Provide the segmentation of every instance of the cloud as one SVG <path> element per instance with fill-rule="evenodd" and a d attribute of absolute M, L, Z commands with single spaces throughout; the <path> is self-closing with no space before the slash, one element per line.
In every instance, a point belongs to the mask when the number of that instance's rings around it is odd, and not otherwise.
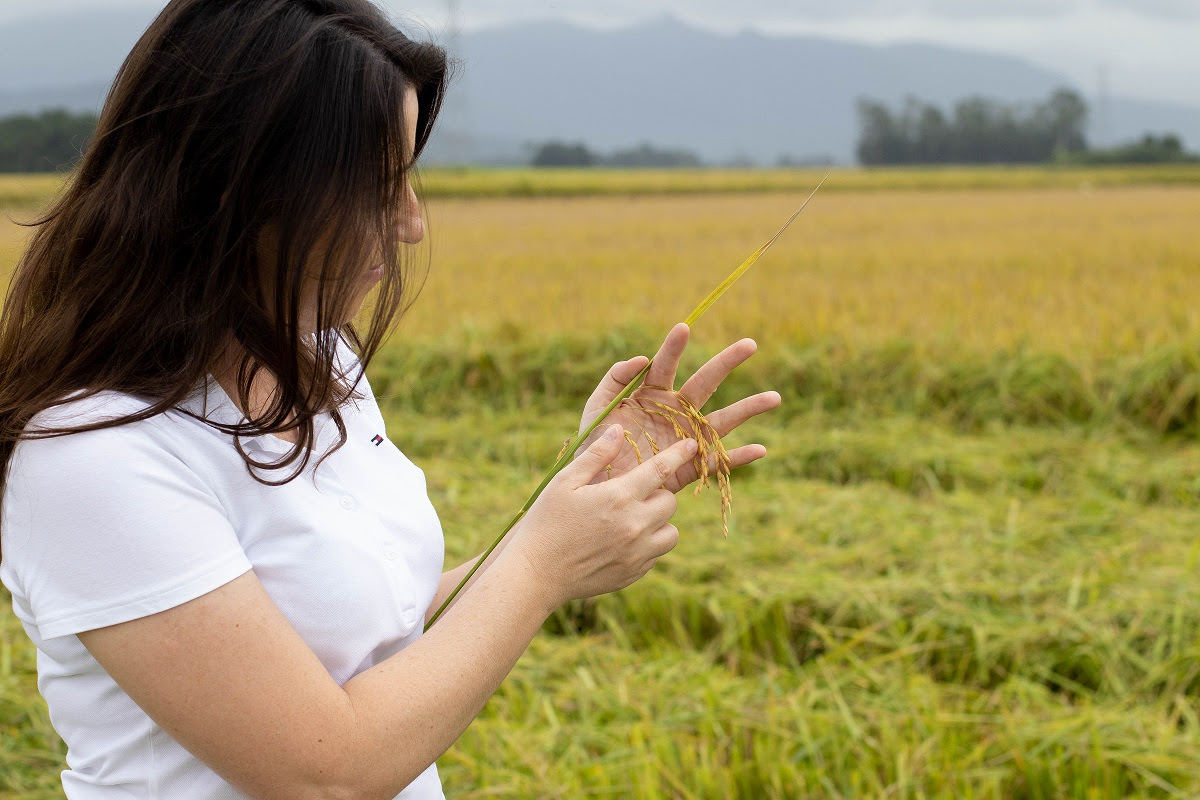
<path fill-rule="evenodd" d="M 932 20 L 1007 20 L 1035 22 L 1101 11 L 1117 11 L 1132 16 L 1161 19 L 1200 19 L 1200 0 L 740 0 L 736 4 L 724 0 L 551 0 L 467 0 L 460 5 L 467 22 L 491 24 L 505 20 L 553 17 L 594 21 L 609 20 L 611 25 L 670 13 L 688 19 L 720 20 L 737 25 L 739 21 L 749 25 L 768 20 L 798 23 L 858 19 L 928 18 Z M 428 18 L 445 19 L 446 0 L 376 0 L 396 11 L 407 9 Z"/>
<path fill-rule="evenodd" d="M 1130 15 L 1179 19 L 1200 19 L 1200 2 L 1196 0 L 836 0 L 743 0 L 737 6 L 736 14 L 748 17 L 768 15 L 774 18 L 789 18 L 797 21 L 856 18 L 891 18 L 921 16 L 942 19 L 1023 19 L 1033 21 L 1046 18 L 1055 18 L 1102 9 L 1122 11 Z M 723 11 L 726 16 L 735 16 L 726 0 L 652 0 L 637 4 L 640 8 L 655 7 L 686 14 L 701 9 L 705 12 Z M 553 4 L 564 7 L 571 6 L 570 1 Z"/>
<path fill-rule="evenodd" d="M 1059 0 L 1053 3 L 1042 0 L 843 0 L 834 3 L 817 0 L 753 0 L 742 6 L 753 11 L 759 6 L 775 16 L 785 15 L 811 19 L 832 18 L 926 16 L 947 19 L 1017 18 L 1033 18 L 1056 17 L 1074 11 L 1078 6 L 1080 0 Z"/>
<path fill-rule="evenodd" d="M 1154 16 L 1172 20 L 1200 20 L 1200 4 L 1193 0 L 1098 0 L 1099 4 L 1103 7 L 1123 10 L 1148 16 Z"/>
<path fill-rule="evenodd" d="M 1113 10 L 1136 16 L 1173 20 L 1200 20 L 1200 0 L 741 0 L 736 4 L 724 0 L 516 0 L 468 0 L 460 4 L 467 23 L 495 24 L 502 21 L 550 17 L 631 21 L 668 13 L 691 19 L 724 20 L 735 24 L 740 20 L 749 26 L 767 19 L 800 23 L 853 19 L 883 19 L 921 17 L 944 20 L 1024 19 L 1030 22 L 1094 10 Z M 161 8 L 166 0 L 0 0 L 0 22 L 22 17 L 44 15 L 100 7 L 132 7 Z M 407 13 L 430 20 L 445 20 L 447 0 L 374 0 L 394 12 Z"/>
<path fill-rule="evenodd" d="M 28 18 L 50 17 L 79 12 L 114 10 L 144 9 L 148 20 L 159 10 L 165 5 L 166 0 L 0 0 L 0 24 Z"/>
<path fill-rule="evenodd" d="M 798 21 L 820 21 L 857 18 L 892 18 L 918 16 L 961 19 L 1014 18 L 1039 19 L 1072 13 L 1090 0 L 835 0 L 743 0 L 733 5 L 725 0 L 553 0 L 472 0 L 463 4 L 463 13 L 467 18 L 540 17 L 639 19 L 668 13 L 687 18 L 723 19 L 733 22 L 744 20 L 748 25 L 763 19 Z M 427 13 L 438 7 L 443 17 L 445 4 L 434 0 L 410 0 L 408 4 L 414 11 Z M 391 9 L 400 10 L 405 6 L 405 0 L 383 0 Z M 1124 0 L 1124 4 L 1136 9 L 1138 0 Z M 1182 4 L 1195 0 L 1173 0 Z M 1172 0 L 1157 0 L 1166 4 Z"/>

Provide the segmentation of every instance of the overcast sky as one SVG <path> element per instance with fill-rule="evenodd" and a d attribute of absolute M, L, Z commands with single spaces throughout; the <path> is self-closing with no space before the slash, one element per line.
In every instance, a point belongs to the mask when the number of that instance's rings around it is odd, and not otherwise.
<path fill-rule="evenodd" d="M 669 14 L 716 31 L 735 32 L 749 27 L 765 33 L 809 33 L 867 42 L 923 41 L 1018 55 L 1067 74 L 1090 94 L 1097 90 L 1103 74 L 1112 93 L 1200 106 L 1200 0 L 735 0 L 458 0 L 461 24 L 469 30 L 529 19 L 561 18 L 595 26 L 615 27 Z M 164 3 L 147 0 L 0 0 L 0 21 L 99 6 L 145 7 L 149 18 Z M 419 20 L 435 31 L 446 30 L 450 0 L 376 0 L 391 11 Z"/>

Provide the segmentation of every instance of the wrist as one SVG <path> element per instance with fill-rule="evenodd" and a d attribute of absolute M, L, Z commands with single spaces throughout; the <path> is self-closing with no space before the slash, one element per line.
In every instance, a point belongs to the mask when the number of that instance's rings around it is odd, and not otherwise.
<path fill-rule="evenodd" d="M 516 588 L 532 606 L 532 610 L 541 615 L 542 619 L 548 618 L 554 611 L 568 599 L 562 588 L 544 568 L 540 568 L 537 560 L 527 550 L 523 542 L 514 541 L 500 555 L 495 565 L 502 568 L 511 575 Z"/>

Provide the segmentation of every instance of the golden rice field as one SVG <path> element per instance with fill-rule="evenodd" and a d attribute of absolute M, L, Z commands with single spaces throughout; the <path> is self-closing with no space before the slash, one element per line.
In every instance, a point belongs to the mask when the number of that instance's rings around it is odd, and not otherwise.
<path fill-rule="evenodd" d="M 713 342 L 747 334 L 768 342 L 793 343 L 835 338 L 851 347 L 868 347 L 903 338 L 923 346 L 951 345 L 985 351 L 1028 343 L 1084 361 L 1116 351 L 1131 352 L 1200 334 L 1200 186 L 1137 186 L 1103 189 L 1055 188 L 988 191 L 887 189 L 886 173 L 869 193 L 839 190 L 838 180 L 861 186 L 863 174 L 837 175 L 771 253 L 704 322 L 697 335 Z M 663 330 L 680 318 L 787 217 L 808 192 L 797 187 L 791 192 L 512 198 L 442 198 L 429 201 L 430 238 L 420 257 L 433 259 L 422 296 L 401 328 L 401 335 L 424 338 L 456 333 L 455 328 L 513 325 L 540 333 L 593 330 L 632 322 Z M 27 231 L 0 221 L 0 276 L 14 263 Z M 13 184 L 30 194 L 48 193 L 48 179 L 0 178 L 0 199 L 19 195 Z M 33 213 L 26 207 L 8 212 L 19 219 Z"/>
<path fill-rule="evenodd" d="M 836 338 L 854 347 L 871 347 L 900 338 L 931 346 L 949 344 L 985 351 L 1028 343 L 1084 360 L 1116 350 L 1133 351 L 1200 333 L 1200 188 L 1143 187 L 1104 191 L 1050 190 L 842 193 L 819 196 L 777 245 L 705 319 L 697 334 L 712 342 L 749 334 L 767 346 Z M 443 200 L 431 202 L 432 268 L 420 302 L 413 307 L 403 334 L 423 337 L 444 333 L 448 325 L 514 325 L 542 332 L 589 331 L 636 321 L 663 330 L 684 316 L 749 253 L 771 235 L 805 195 L 767 194 L 565 199 Z"/>
<path fill-rule="evenodd" d="M 732 338 L 753 335 L 761 349 L 705 410 L 756 390 L 780 389 L 785 403 L 770 419 L 753 420 L 726 443 L 763 442 L 769 458 L 734 475 L 730 538 L 724 541 L 717 494 L 680 495 L 681 544 L 647 578 L 623 592 L 566 607 L 552 618 L 484 712 L 438 763 L 451 798 L 975 798 L 1024 800 L 1200 797 L 1200 346 L 1200 170 L 1190 169 L 839 171 L 781 242 L 697 324 L 686 372 Z M 582 403 L 613 360 L 644 353 L 785 219 L 821 176 L 806 172 L 670 173 L 470 171 L 427 174 L 430 238 L 417 255 L 431 264 L 423 292 L 370 372 L 394 441 L 424 470 L 446 534 L 449 564 L 479 552 L 527 497 L 577 422 Z M 0 603 L 0 797 L 56 799 L 63 753 L 36 690 L 34 652 L 4 603 Z M 56 179 L 0 178 L 0 204 L 27 216 L 54 192 Z M 0 274 L 12 269 L 24 233 L 0 221 Z"/>

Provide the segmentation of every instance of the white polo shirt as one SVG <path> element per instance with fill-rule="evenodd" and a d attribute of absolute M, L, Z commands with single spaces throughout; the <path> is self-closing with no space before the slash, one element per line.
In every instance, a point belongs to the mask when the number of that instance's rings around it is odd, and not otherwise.
<path fill-rule="evenodd" d="M 418 639 L 443 568 L 444 544 L 439 520 L 427 494 L 424 473 L 388 440 L 379 408 L 364 378 L 357 388 L 366 398 L 342 410 L 349 441 L 319 467 L 278 488 L 253 481 L 229 436 L 177 410 L 115 428 L 19 443 L 12 459 L 0 519 L 0 579 L 12 594 L 15 613 L 37 648 L 38 683 L 54 726 L 69 748 L 62 784 L 69 800 L 222 800 L 244 797 L 152 721 L 94 660 L 75 634 L 146 616 L 192 600 L 253 569 L 268 594 L 340 685 Z M 108 391 L 37 415 L 31 427 L 119 417 L 148 407 L 146 400 Z M 215 421 L 236 425 L 244 418 L 215 380 L 188 399 L 184 407 Z M 418 800 L 444 797 L 434 765 L 397 797 Z M 291 445 L 270 435 L 243 439 L 244 448 L 260 462 L 285 453 Z M 328 415 L 319 421 L 316 451 L 322 454 L 338 434 Z"/>

